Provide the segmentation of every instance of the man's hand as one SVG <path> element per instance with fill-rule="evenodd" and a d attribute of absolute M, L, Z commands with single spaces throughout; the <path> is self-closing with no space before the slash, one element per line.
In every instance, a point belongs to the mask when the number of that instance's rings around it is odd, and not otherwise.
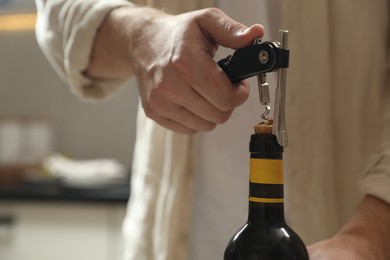
<path fill-rule="evenodd" d="M 390 233 L 390 205 L 368 195 L 362 202 L 356 213 L 342 229 L 332 238 L 315 244 L 308 247 L 309 254 L 311 260 L 385 260 L 390 259 L 390 249 L 389 245 Z"/>
<path fill-rule="evenodd" d="M 255 37 L 262 37 L 264 28 L 260 25 L 255 25 L 249 28 L 231 19 L 219 9 L 211 8 L 178 15 L 169 15 L 150 8 L 125 7 L 116 9 L 108 16 L 96 38 L 94 50 L 91 59 L 91 64 L 86 73 L 92 77 L 115 77 L 126 76 L 132 71 L 137 77 L 142 104 L 147 115 L 161 125 L 174 131 L 187 134 L 192 134 L 198 131 L 210 131 L 218 124 L 226 122 L 235 108 L 245 102 L 249 94 L 249 88 L 244 81 L 234 86 L 212 58 L 219 45 L 236 49 L 250 45 Z"/>
<path fill-rule="evenodd" d="M 366 243 L 358 238 L 351 236 L 336 235 L 336 236 L 328 240 L 322 241 L 308 247 L 309 255 L 311 260 L 377 260 L 380 258 L 376 258 L 372 255 L 370 255 L 370 250 L 366 247 Z"/>

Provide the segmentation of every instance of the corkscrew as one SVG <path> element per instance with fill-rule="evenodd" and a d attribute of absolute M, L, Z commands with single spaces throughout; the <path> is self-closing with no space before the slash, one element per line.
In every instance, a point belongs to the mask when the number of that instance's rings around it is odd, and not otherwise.
<path fill-rule="evenodd" d="M 270 105 L 270 99 L 269 86 L 266 79 L 266 73 L 276 71 L 278 72 L 277 81 L 277 86 L 275 92 L 275 97 L 273 121 L 272 132 L 276 137 L 278 142 L 282 147 L 286 147 L 288 142 L 285 120 L 285 104 L 286 82 L 286 71 L 289 65 L 288 34 L 288 30 L 280 30 L 280 42 L 262 42 L 261 38 L 256 38 L 253 45 L 242 48 L 237 50 L 226 58 L 219 61 L 218 64 L 228 76 L 232 82 L 238 82 L 242 80 L 253 76 L 257 76 L 260 103 L 266 108 L 261 117 L 263 121 L 262 124 L 268 124 L 272 118 L 268 117 L 271 110 Z"/>

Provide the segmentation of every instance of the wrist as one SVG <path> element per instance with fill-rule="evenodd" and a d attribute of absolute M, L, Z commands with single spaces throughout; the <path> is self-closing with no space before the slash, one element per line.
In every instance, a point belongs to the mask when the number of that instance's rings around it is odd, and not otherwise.
<path fill-rule="evenodd" d="M 343 237 L 341 238 L 352 240 L 356 250 L 360 252 L 368 252 L 367 259 L 390 259 L 390 250 L 388 247 L 388 243 L 390 236 L 390 205 L 372 196 L 366 196 L 352 218 L 350 220 L 336 235 L 336 237 Z"/>
<path fill-rule="evenodd" d="M 165 43 L 163 41 L 170 37 L 166 33 L 162 39 L 161 35 L 165 33 L 163 32 L 165 28 L 164 27 L 165 19 L 172 16 L 156 9 L 148 7 L 134 7 L 136 8 L 126 9 L 124 8 L 117 11 L 119 19 L 123 25 L 121 27 L 125 28 L 124 37 L 124 41 L 129 43 L 127 51 L 123 57 L 126 57 L 126 63 L 130 66 L 132 71 L 138 76 L 139 72 L 149 68 L 149 66 L 159 59 L 158 55 L 156 58 L 156 53 L 160 51 Z"/>
<path fill-rule="evenodd" d="M 148 33 L 150 25 L 155 19 L 166 14 L 152 8 L 132 6 L 123 6 L 114 9 L 108 14 L 96 34 L 90 58 L 90 63 L 85 72 L 87 76 L 94 78 L 123 78 L 128 77 L 132 74 L 133 68 L 133 62 L 137 56 L 132 54 L 140 43 L 141 36 Z"/>
<path fill-rule="evenodd" d="M 123 27 L 120 34 L 122 38 L 121 42 L 127 42 L 128 44 L 123 54 L 124 62 L 130 66 L 133 71 L 135 64 L 139 57 L 144 57 L 148 53 L 140 53 L 140 50 L 145 50 L 144 46 L 152 44 L 151 39 L 154 35 L 158 33 L 159 19 L 170 16 L 170 15 L 156 9 L 148 7 L 125 7 L 116 9 L 112 14 L 117 24 Z"/>

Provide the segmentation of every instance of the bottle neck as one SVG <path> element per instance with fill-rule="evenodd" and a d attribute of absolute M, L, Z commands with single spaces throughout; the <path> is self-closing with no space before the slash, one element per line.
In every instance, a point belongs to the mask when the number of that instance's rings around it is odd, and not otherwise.
<path fill-rule="evenodd" d="M 284 203 L 265 203 L 253 202 L 249 201 L 249 205 L 248 222 L 249 225 L 266 225 L 277 226 L 281 225 L 282 227 L 285 223 L 284 214 Z"/>
<path fill-rule="evenodd" d="M 283 186 L 284 182 L 283 169 L 283 153 L 284 149 L 278 144 L 275 136 L 272 133 L 256 134 L 251 135 L 250 146 L 250 153 L 251 157 L 250 162 L 250 183 L 249 206 L 248 224 L 271 225 L 281 225 L 285 224 L 284 217 L 284 203 Z"/>
<path fill-rule="evenodd" d="M 276 225 L 285 223 L 284 216 L 284 203 L 283 185 L 284 181 L 283 170 L 283 162 L 281 156 L 277 156 L 274 158 L 257 158 L 262 157 L 255 154 L 251 154 L 250 165 L 250 178 L 249 201 L 249 207 L 248 224 L 268 224 Z"/>

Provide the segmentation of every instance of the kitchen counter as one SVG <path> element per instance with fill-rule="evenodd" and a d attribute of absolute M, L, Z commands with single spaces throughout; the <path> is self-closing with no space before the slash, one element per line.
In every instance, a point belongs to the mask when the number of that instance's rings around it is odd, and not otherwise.
<path fill-rule="evenodd" d="M 67 185 L 59 181 L 41 181 L 39 182 L 27 182 L 16 185 L 4 185 L 0 186 L 0 201 L 23 201 L 56 202 L 96 202 L 125 203 L 127 202 L 130 194 L 129 180 L 122 183 L 93 186 L 75 186 Z"/>
<path fill-rule="evenodd" d="M 122 260 L 122 227 L 126 212 L 126 202 L 128 198 L 129 188 L 127 184 L 104 185 L 83 187 L 57 182 L 59 183 L 26 183 L 22 185 L 14 185 L 0 186 L 0 259 L 15 259 L 66 260 L 70 259 L 75 260 L 91 259 L 98 260 Z"/>

